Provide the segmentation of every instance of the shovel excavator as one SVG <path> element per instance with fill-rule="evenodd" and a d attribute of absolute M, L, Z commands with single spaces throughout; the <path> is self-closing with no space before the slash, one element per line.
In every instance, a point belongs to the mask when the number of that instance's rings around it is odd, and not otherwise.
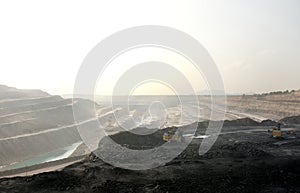
<path fill-rule="evenodd" d="M 181 140 L 180 139 L 180 137 L 176 131 L 169 131 L 165 133 L 164 132 L 163 139 L 163 140 L 167 142 L 172 140 L 177 141 Z"/>
<path fill-rule="evenodd" d="M 167 142 L 172 141 L 185 142 L 183 135 L 183 133 L 182 129 L 174 130 L 174 129 L 172 130 L 167 131 L 169 132 L 164 133 L 163 138 L 163 140 Z"/>
<path fill-rule="evenodd" d="M 270 130 L 267 131 L 271 133 L 271 137 L 278 139 L 282 139 L 284 138 L 288 139 L 291 138 L 295 138 L 296 136 L 296 134 L 294 130 L 289 130 L 284 133 L 283 132 L 281 129 L 281 125 L 280 123 L 276 126 L 278 127 L 275 127 Z M 283 136 L 284 135 L 286 136 Z"/>

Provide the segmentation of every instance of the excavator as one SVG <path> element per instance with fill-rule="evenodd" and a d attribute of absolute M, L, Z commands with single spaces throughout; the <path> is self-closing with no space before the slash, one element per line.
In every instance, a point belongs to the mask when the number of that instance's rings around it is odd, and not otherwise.
<path fill-rule="evenodd" d="M 280 126 L 276 127 L 275 126 L 272 130 L 268 130 L 268 132 L 271 132 L 271 136 L 274 138 L 282 138 L 283 134 L 282 136 L 282 132 Z"/>
<path fill-rule="evenodd" d="M 167 142 L 172 141 L 184 142 L 185 141 L 183 135 L 182 130 L 180 129 L 178 130 L 169 130 L 168 132 L 164 133 L 163 138 L 163 140 Z"/>
<path fill-rule="evenodd" d="M 173 140 L 177 140 L 175 141 L 179 140 L 179 137 L 175 130 L 173 130 L 175 131 L 171 130 L 169 131 L 165 133 L 164 132 L 163 139 L 163 140 L 167 142 Z"/>
<path fill-rule="evenodd" d="M 296 136 L 296 134 L 294 130 L 289 130 L 285 132 L 285 137 L 283 131 L 281 129 L 281 124 L 279 123 L 277 127 L 275 127 L 270 130 L 267 131 L 271 133 L 271 137 L 278 139 L 289 138 L 295 138 Z"/>

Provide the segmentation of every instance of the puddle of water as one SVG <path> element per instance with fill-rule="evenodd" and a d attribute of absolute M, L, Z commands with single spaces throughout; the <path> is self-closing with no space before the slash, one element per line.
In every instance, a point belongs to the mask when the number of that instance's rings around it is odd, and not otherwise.
<path fill-rule="evenodd" d="M 77 142 L 67 147 L 61 148 L 57 150 L 47 153 L 43 154 L 27 160 L 6 166 L 0 168 L 0 172 L 1 171 L 16 169 L 31 166 L 35 165 L 52 161 L 54 161 L 67 158 L 72 154 L 74 153 L 74 152 L 78 147 L 78 146 L 82 144 L 82 142 Z"/>

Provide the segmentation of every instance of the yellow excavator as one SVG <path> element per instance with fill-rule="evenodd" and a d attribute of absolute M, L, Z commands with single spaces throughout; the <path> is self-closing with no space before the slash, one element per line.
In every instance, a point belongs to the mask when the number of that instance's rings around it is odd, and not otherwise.
<path fill-rule="evenodd" d="M 175 136 L 175 132 L 177 131 L 173 131 L 171 130 L 169 131 L 165 133 L 164 132 L 163 139 L 163 140 L 169 142 L 167 141 L 176 140 L 178 138 L 176 134 Z"/>
<path fill-rule="evenodd" d="M 286 136 L 284 138 L 283 133 L 281 129 L 281 124 L 279 123 L 277 127 L 275 127 L 270 130 L 267 131 L 270 132 L 271 132 L 271 137 L 279 139 L 285 138 L 287 139 L 291 138 L 295 138 L 296 136 L 296 134 L 294 130 L 290 130 L 286 131 L 284 135 Z"/>
<path fill-rule="evenodd" d="M 163 140 L 167 142 L 172 141 L 176 141 L 183 142 L 184 140 L 182 135 L 182 131 L 170 130 L 168 132 L 164 133 L 163 138 Z"/>
<path fill-rule="evenodd" d="M 269 129 L 269 132 L 271 132 L 271 136 L 274 138 L 282 138 L 282 132 L 280 127 L 275 127 L 270 131 Z"/>

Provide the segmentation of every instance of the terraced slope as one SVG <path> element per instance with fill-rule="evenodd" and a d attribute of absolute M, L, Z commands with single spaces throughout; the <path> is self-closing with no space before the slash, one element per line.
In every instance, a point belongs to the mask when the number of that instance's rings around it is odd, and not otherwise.
<path fill-rule="evenodd" d="M 300 114 L 300 90 L 292 92 L 284 93 L 278 93 L 259 95 L 255 95 L 227 96 L 227 114 L 237 118 L 249 117 L 256 120 L 270 119 L 278 121 L 284 117 L 299 116 Z M 201 101 L 210 104 L 210 96 L 200 96 Z"/>
<path fill-rule="evenodd" d="M 272 119 L 279 120 L 285 117 L 295 116 L 300 115 L 300 90 L 294 92 L 278 94 L 261 95 L 255 96 L 243 96 L 229 97 L 228 103 L 229 109 L 240 110 L 250 113 L 254 113 L 258 115 L 267 116 Z"/>
<path fill-rule="evenodd" d="M 0 86 L 0 167 L 6 165 L 13 163 L 18 162 L 62 148 L 69 146 L 81 140 L 74 123 L 72 108 L 72 99 L 64 99 L 59 96 L 52 96 L 40 90 L 21 90 L 1 85 Z M 88 101 L 78 99 L 78 102 L 83 103 Z"/>

